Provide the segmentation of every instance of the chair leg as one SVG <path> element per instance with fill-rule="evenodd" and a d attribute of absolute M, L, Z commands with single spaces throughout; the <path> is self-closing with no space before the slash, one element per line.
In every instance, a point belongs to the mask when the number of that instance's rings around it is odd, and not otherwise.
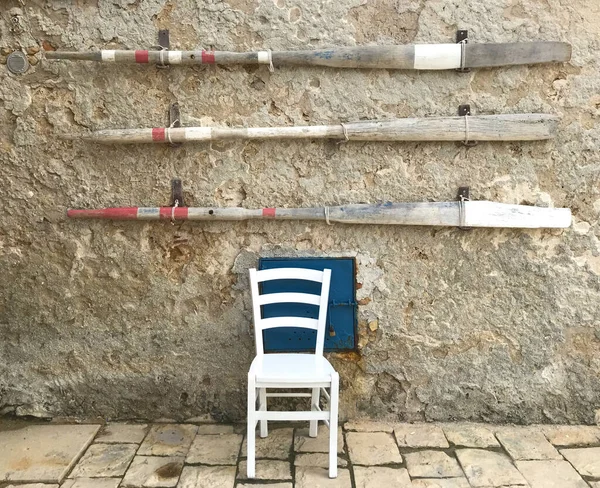
<path fill-rule="evenodd" d="M 255 439 L 256 419 L 255 415 L 256 401 L 256 393 L 255 380 L 253 375 L 248 375 L 248 395 L 247 418 L 247 478 L 255 478 Z"/>
<path fill-rule="evenodd" d="M 259 388 L 259 410 L 263 411 L 267 411 L 267 403 L 266 388 Z M 264 438 L 268 436 L 268 420 L 260 420 L 260 438 Z"/>
<path fill-rule="evenodd" d="M 329 478 L 337 478 L 337 465 L 338 421 L 339 388 L 339 375 L 336 371 L 332 376 L 330 392 L 330 415 L 329 426 L 330 430 L 329 435 Z"/>
<path fill-rule="evenodd" d="M 311 410 L 315 411 L 314 405 L 319 405 L 320 395 L 320 388 L 312 388 Z M 309 437 L 317 437 L 318 429 L 318 420 L 310 420 Z"/>

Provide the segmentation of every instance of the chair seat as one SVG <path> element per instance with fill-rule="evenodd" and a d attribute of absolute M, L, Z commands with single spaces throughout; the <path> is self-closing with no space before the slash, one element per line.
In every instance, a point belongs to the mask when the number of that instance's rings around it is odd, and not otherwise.
<path fill-rule="evenodd" d="M 311 384 L 316 382 L 321 383 L 331 383 L 331 378 L 335 371 L 331 364 L 324 357 L 313 354 L 266 354 L 255 357 L 250 368 L 250 373 L 255 375 L 257 386 L 261 384 Z"/>

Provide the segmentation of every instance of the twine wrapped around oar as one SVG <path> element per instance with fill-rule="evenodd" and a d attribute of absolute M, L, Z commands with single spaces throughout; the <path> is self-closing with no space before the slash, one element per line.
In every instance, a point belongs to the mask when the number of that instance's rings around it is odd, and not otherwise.
<path fill-rule="evenodd" d="M 571 211 L 567 208 L 551 208 L 506 204 L 487 201 L 464 201 L 462 202 L 429 202 L 407 203 L 355 204 L 340 206 L 308 208 L 277 208 L 247 209 L 236 207 L 215 208 L 179 207 L 135 207 L 92 209 L 71 209 L 66 212 L 69 218 L 86 218 L 120 220 L 162 220 L 235 221 L 257 219 L 296 220 L 313 220 L 324 221 L 328 223 L 434 226 L 485 227 L 514 228 L 568 228 L 571 224 Z"/>
<path fill-rule="evenodd" d="M 337 47 L 322 49 L 298 51 L 273 51 L 269 50 L 254 52 L 143 50 L 105 50 L 90 52 L 47 51 L 46 59 L 86 60 L 103 62 L 172 65 L 188 65 L 211 64 L 223 65 L 248 64 L 264 64 L 270 67 L 288 65 L 323 66 L 339 68 L 366 68 L 436 70 L 474 68 L 559 62 L 568 62 L 571 56 L 571 47 L 568 43 L 558 42 L 526 42 L 520 43 L 479 44 L 475 43 L 399 45 L 381 46 Z"/>
<path fill-rule="evenodd" d="M 228 139 L 334 139 L 353 141 L 525 141 L 551 139 L 555 135 L 558 117 L 547 114 L 505 114 L 497 115 L 411 118 L 376 121 L 365 121 L 323 126 L 306 126 L 243 128 L 198 127 L 123 129 L 99 130 L 87 134 L 62 136 L 66 139 L 76 139 L 111 144 L 124 143 L 178 143 L 192 141 L 208 141 Z"/>

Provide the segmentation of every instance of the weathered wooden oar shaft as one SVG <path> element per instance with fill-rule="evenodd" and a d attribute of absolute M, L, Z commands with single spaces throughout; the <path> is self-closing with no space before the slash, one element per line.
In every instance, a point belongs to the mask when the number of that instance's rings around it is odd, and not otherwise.
<path fill-rule="evenodd" d="M 102 130 L 79 136 L 68 136 L 67 139 L 79 139 L 101 143 L 155 143 L 197 141 L 207 141 L 229 139 L 343 139 L 351 141 L 519 141 L 551 139 L 555 135 L 558 117 L 546 114 L 506 114 L 459 117 L 440 117 L 412 118 L 378 121 L 365 121 L 325 126 L 270 127 L 256 128 L 217 128 L 201 127 L 124 129 Z"/>
<path fill-rule="evenodd" d="M 105 50 L 93 52 L 72 52 L 50 51 L 46 52 L 46 58 L 53 59 L 86 60 L 106 62 L 174 65 L 178 64 L 187 65 L 210 64 L 224 65 L 241 64 L 264 64 L 277 66 L 290 65 L 314 65 L 341 68 L 369 68 L 435 70 L 532 64 L 569 61 L 571 54 L 571 47 L 568 43 L 558 42 L 526 42 L 522 43 L 477 44 L 427 44 L 388 46 L 341 47 L 325 49 L 298 51 L 263 51 L 253 52 L 199 51 Z"/>
<path fill-rule="evenodd" d="M 265 219 L 288 220 L 318 220 L 330 223 L 438 226 L 492 227 L 513 228 L 568 228 L 571 223 L 571 211 L 566 208 L 548 208 L 498 203 L 486 201 L 468 201 L 461 203 L 453 202 L 386 203 L 382 204 L 360 204 L 315 208 L 277 208 L 247 209 L 236 207 L 215 208 L 179 207 L 162 207 L 152 208 L 140 207 L 110 208 L 90 210 L 69 209 L 66 215 L 71 218 L 88 218 L 118 220 L 193 220 L 204 221 Z"/>

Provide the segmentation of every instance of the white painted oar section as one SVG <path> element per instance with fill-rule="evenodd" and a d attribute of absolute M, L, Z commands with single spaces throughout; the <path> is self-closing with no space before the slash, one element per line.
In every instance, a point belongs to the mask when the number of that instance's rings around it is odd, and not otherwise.
<path fill-rule="evenodd" d="M 411 118 L 352 122 L 334 125 L 243 128 L 199 127 L 122 129 L 112 129 L 95 131 L 81 136 L 66 136 L 67 139 L 78 139 L 108 144 L 147 143 L 174 143 L 236 139 L 332 139 L 354 141 L 525 141 L 551 139 L 555 134 L 559 117 L 549 114 L 499 114 L 491 115 Z"/>
<path fill-rule="evenodd" d="M 428 202 L 406 203 L 362 204 L 327 207 L 309 208 L 277 208 L 247 209 L 236 207 L 210 208 L 186 207 L 163 207 L 153 208 L 135 207 L 82 210 L 72 209 L 67 212 L 69 218 L 90 218 L 120 220 L 164 220 L 233 221 L 257 219 L 296 220 L 320 220 L 329 223 L 396 225 L 516 228 L 568 228 L 571 224 L 571 211 L 567 208 L 549 208 L 499 203 L 487 201 L 466 201 L 461 203 L 457 202 Z"/>
<path fill-rule="evenodd" d="M 413 68 L 416 70 L 438 70 L 459 69 L 461 66 L 463 44 L 417 44 L 414 50 L 414 63 Z"/>

